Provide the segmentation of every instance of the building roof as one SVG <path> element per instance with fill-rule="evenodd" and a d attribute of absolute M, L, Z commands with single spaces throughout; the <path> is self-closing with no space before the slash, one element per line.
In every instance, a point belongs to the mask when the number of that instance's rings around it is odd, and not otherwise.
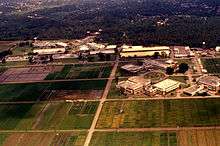
<path fill-rule="evenodd" d="M 175 57 L 178 57 L 187 56 L 191 55 L 191 51 L 189 46 L 174 46 L 174 53 Z"/>
<path fill-rule="evenodd" d="M 145 85 L 149 85 L 151 83 L 149 79 L 144 79 L 143 77 L 137 76 L 132 77 L 128 78 L 128 80 L 124 81 L 118 83 L 118 87 L 119 86 L 122 88 L 127 89 L 131 89 L 133 90 L 141 88 L 145 86 Z"/>
<path fill-rule="evenodd" d="M 142 51 L 157 51 L 166 50 L 170 50 L 170 47 L 166 46 L 159 46 L 151 47 L 137 46 L 130 46 L 124 45 L 123 47 L 122 45 L 123 52 L 127 52 Z"/>
<path fill-rule="evenodd" d="M 220 84 L 220 79 L 216 76 L 209 76 L 205 75 L 205 76 L 200 77 L 197 79 L 198 83 L 211 86 L 219 86 Z"/>
<path fill-rule="evenodd" d="M 204 87 L 202 86 L 196 85 L 194 85 L 192 86 L 185 89 L 184 89 L 183 93 L 184 91 L 185 93 L 193 95 L 193 96 L 200 91 L 204 89 Z"/>
<path fill-rule="evenodd" d="M 180 84 L 180 82 L 169 79 L 166 79 L 158 83 L 153 85 L 155 87 L 163 90 L 167 90 L 166 89 L 176 85 Z"/>
<path fill-rule="evenodd" d="M 134 72 L 134 73 L 139 71 L 144 68 L 141 66 L 139 66 L 131 64 L 128 64 L 123 66 L 120 68 L 126 70 L 130 72 Z"/>
<path fill-rule="evenodd" d="M 105 48 L 108 49 L 113 49 L 117 48 L 117 45 L 109 45 Z"/>

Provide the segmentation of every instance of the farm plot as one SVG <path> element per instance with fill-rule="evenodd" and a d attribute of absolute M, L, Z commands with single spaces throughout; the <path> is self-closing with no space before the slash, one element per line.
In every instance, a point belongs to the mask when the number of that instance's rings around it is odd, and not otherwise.
<path fill-rule="evenodd" d="M 56 72 L 62 70 L 63 67 L 61 66 L 46 66 L 42 67 L 38 67 L 20 68 L 11 68 L 6 71 L 2 74 L 0 76 L 0 82 L 8 82 L 31 81 L 37 81 L 44 80 L 49 73 L 52 72 Z"/>
<path fill-rule="evenodd" d="M 52 80 L 57 79 L 55 80 L 62 79 L 83 79 L 100 78 L 108 78 L 110 74 L 112 69 L 112 65 L 110 63 L 109 65 L 103 64 L 92 64 L 82 65 L 78 64 L 76 65 L 66 65 L 63 69 L 62 71 L 57 72 L 49 74 L 46 78 L 46 80 Z"/>
<path fill-rule="evenodd" d="M 4 134 L 0 134 L 0 137 L 3 137 L 0 142 L 5 146 L 11 146 L 13 145 L 20 146 L 57 146 L 55 145 L 60 146 L 79 146 L 83 145 L 86 137 L 86 132 L 73 132 L 75 133 L 70 132 L 66 132 L 64 133 L 14 133 Z"/>
<path fill-rule="evenodd" d="M 47 95 L 46 94 L 46 89 L 48 88 L 49 84 L 9 84 L 5 85 L 0 85 L 0 101 L 4 102 L 13 101 L 33 101 L 39 99 L 44 96 L 49 96 Z"/>
<path fill-rule="evenodd" d="M 90 126 L 97 108 L 99 103 L 100 102 L 76 102 L 72 103 L 48 103 L 47 107 L 39 118 L 37 122 L 33 128 L 36 129 L 88 129 Z"/>
<path fill-rule="evenodd" d="M 40 112 L 44 105 L 45 104 L 16 104 L 14 105 L 1 105 L 0 108 L 0 130 L 11 130 L 15 129 L 18 130 L 22 130 L 31 129 L 32 125 L 33 124 L 37 114 Z"/>
<path fill-rule="evenodd" d="M 110 99 L 115 99 L 128 98 L 126 96 L 122 94 L 118 88 L 116 88 L 116 82 L 117 81 L 113 80 L 111 86 L 111 87 L 108 94 L 107 98 Z"/>
<path fill-rule="evenodd" d="M 178 139 L 178 144 L 181 146 L 204 146 L 219 146 L 220 144 L 220 140 L 219 142 L 220 136 L 220 130 L 212 129 L 208 130 L 191 130 L 179 131 L 177 135 Z"/>
<path fill-rule="evenodd" d="M 220 59 L 218 58 L 215 58 L 211 59 L 201 59 L 202 63 L 204 67 L 208 72 L 208 73 L 219 74 L 220 72 Z"/>
<path fill-rule="evenodd" d="M 106 102 L 103 107 L 101 114 L 98 121 L 97 128 L 130 128 L 165 127 L 175 127 L 179 126 L 183 127 L 192 126 L 212 126 L 219 125 L 220 121 L 220 111 L 218 107 L 220 106 L 220 99 L 194 99 L 188 100 L 181 99 L 183 100 L 169 100 L 147 101 L 136 101 Z"/>
<path fill-rule="evenodd" d="M 177 142 L 176 133 L 174 132 L 130 132 L 95 132 L 92 138 L 90 146 L 177 146 Z"/>
<path fill-rule="evenodd" d="M 90 80 L 86 81 L 76 81 L 68 82 L 48 83 L 43 83 L 23 84 L 14 84 L 0 85 L 0 101 L 28 101 L 43 100 L 47 99 L 51 97 L 51 92 L 55 93 L 56 96 L 56 92 L 62 91 L 65 90 L 72 94 L 67 95 L 69 96 L 73 96 L 72 100 L 73 98 L 74 100 L 77 95 L 77 99 L 86 98 L 81 96 L 85 95 L 84 94 L 84 92 L 88 92 L 89 95 L 88 98 L 93 98 L 100 97 L 101 92 L 102 92 L 105 87 L 107 80 Z M 79 92 L 72 92 L 74 91 L 81 91 Z M 55 95 L 55 99 L 60 99 L 58 98 L 57 98 Z M 94 96 L 94 97 L 91 96 L 95 95 Z"/>

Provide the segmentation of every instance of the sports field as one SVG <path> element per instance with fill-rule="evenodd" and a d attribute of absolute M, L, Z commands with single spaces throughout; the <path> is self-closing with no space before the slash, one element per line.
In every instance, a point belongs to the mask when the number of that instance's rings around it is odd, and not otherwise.
<path fill-rule="evenodd" d="M 175 100 L 141 101 L 130 101 L 106 102 L 104 105 L 96 127 L 99 128 L 136 128 L 159 127 L 172 127 L 183 126 L 187 127 L 196 126 L 212 126 L 219 125 L 220 121 L 220 112 L 219 108 L 220 104 L 220 99 L 191 99 L 189 100 L 183 99 L 181 100 Z"/>
<path fill-rule="evenodd" d="M 79 79 L 102 78 L 108 78 L 111 72 L 112 67 L 111 64 L 90 64 L 84 65 L 79 64 L 75 65 L 65 65 L 62 71 L 49 74 L 46 78 L 46 80 L 52 80 L 57 79 L 55 80 L 62 79 Z"/>
<path fill-rule="evenodd" d="M 202 63 L 204 67 L 208 72 L 208 73 L 219 74 L 220 72 L 220 59 L 218 58 L 215 58 L 211 59 L 201 59 Z"/>
<path fill-rule="evenodd" d="M 79 90 L 82 92 L 86 91 L 87 90 L 103 90 L 105 87 L 107 80 L 89 80 L 87 81 L 78 81 L 51 83 L 42 83 L 22 84 L 14 84 L 0 85 L 0 101 L 32 101 L 39 100 L 37 99 L 43 100 L 47 99 L 52 90 L 56 91 L 65 90 Z"/>
<path fill-rule="evenodd" d="M 174 132 L 95 132 L 92 138 L 92 140 L 90 146 L 177 146 L 177 140 L 176 133 Z"/>
<path fill-rule="evenodd" d="M 14 145 L 19 146 L 62 146 L 79 146 L 83 145 L 86 137 L 86 132 L 67 132 L 63 133 L 60 132 L 56 133 L 9 133 L 5 134 L 1 133 L 0 136 L 0 145 L 10 146 Z"/>

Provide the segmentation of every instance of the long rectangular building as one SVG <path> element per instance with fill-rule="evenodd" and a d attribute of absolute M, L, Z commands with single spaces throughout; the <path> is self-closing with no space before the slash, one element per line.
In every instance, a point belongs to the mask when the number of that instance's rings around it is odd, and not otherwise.
<path fill-rule="evenodd" d="M 138 57 L 153 56 L 157 51 L 160 55 L 164 55 L 162 54 L 169 56 L 170 54 L 170 47 L 166 46 L 158 46 L 152 47 L 136 46 L 129 46 L 125 45 L 120 48 L 122 48 L 122 52 L 120 54 L 121 57 Z"/>

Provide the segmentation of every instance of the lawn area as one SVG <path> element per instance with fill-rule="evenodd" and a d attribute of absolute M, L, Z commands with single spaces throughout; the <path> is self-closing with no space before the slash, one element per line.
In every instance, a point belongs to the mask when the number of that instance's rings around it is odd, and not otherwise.
<path fill-rule="evenodd" d="M 193 64 L 192 60 L 190 59 L 176 59 L 173 61 L 177 61 L 178 64 L 185 63 L 189 65 L 190 66 L 194 65 Z"/>
<path fill-rule="evenodd" d="M 65 65 L 62 71 L 61 72 L 57 72 L 49 74 L 46 78 L 46 80 L 63 79 L 82 79 L 99 78 L 108 78 L 111 72 L 112 68 L 113 67 L 109 64 L 110 65 L 100 64 L 90 64 L 84 65 L 79 64 L 75 65 Z"/>
<path fill-rule="evenodd" d="M 17 47 L 12 50 L 12 55 L 24 55 L 32 52 L 33 50 L 34 49 L 28 46 L 24 47 Z"/>
<path fill-rule="evenodd" d="M 47 98 L 49 95 L 51 90 L 102 90 L 104 89 L 107 82 L 107 80 L 89 80 L 87 81 L 75 81 L 67 82 L 47 83 L 41 83 L 21 84 L 14 84 L 0 85 L 0 101 L 34 101 L 40 99 L 47 99 Z"/>
<path fill-rule="evenodd" d="M 90 126 L 93 119 L 95 113 L 97 109 L 99 102 L 76 102 L 72 103 L 50 103 L 45 110 L 42 117 L 36 126 L 35 129 L 88 129 Z"/>
<path fill-rule="evenodd" d="M 0 145 L 13 145 L 13 144 L 17 146 L 62 146 L 80 146 L 84 144 L 87 133 L 85 132 L 67 132 L 63 133 L 16 133 L 0 134 Z"/>
<path fill-rule="evenodd" d="M 33 123 L 35 119 L 37 114 L 40 112 L 44 105 L 45 104 L 14 104 L 16 105 L 10 104 L 12 105 L 1 105 L 0 108 L 0 130 L 11 130 L 15 129 L 18 130 L 22 130 L 31 129 Z"/>
<path fill-rule="evenodd" d="M 201 59 L 202 63 L 204 67 L 208 72 L 208 73 L 219 74 L 220 72 L 220 58 L 214 58 L 212 59 Z"/>
<path fill-rule="evenodd" d="M 122 94 L 118 88 L 116 88 L 116 84 L 115 80 L 113 80 L 111 86 L 111 87 L 108 94 L 107 98 L 110 99 L 115 99 L 128 98 L 126 96 Z"/>
<path fill-rule="evenodd" d="M 0 146 L 3 146 L 4 142 L 10 134 L 6 133 L 0 133 Z"/>
<path fill-rule="evenodd" d="M 169 76 L 169 79 L 175 80 L 185 84 L 187 83 L 188 77 L 186 76 Z"/>
<path fill-rule="evenodd" d="M 169 100 L 147 101 L 130 101 L 106 102 L 104 105 L 96 127 L 99 128 L 132 128 L 155 127 L 167 127 L 188 126 L 212 126 L 220 124 L 220 108 L 219 110 L 220 103 L 220 99 L 191 99 L 189 100 L 185 99 L 180 100 Z"/>
<path fill-rule="evenodd" d="M 29 64 L 29 62 L 27 61 L 14 61 L 12 62 L 0 63 L 0 66 L 24 66 Z"/>
<path fill-rule="evenodd" d="M 90 146 L 177 146 L 177 140 L 176 133 L 174 132 L 95 132 L 92 138 Z"/>

